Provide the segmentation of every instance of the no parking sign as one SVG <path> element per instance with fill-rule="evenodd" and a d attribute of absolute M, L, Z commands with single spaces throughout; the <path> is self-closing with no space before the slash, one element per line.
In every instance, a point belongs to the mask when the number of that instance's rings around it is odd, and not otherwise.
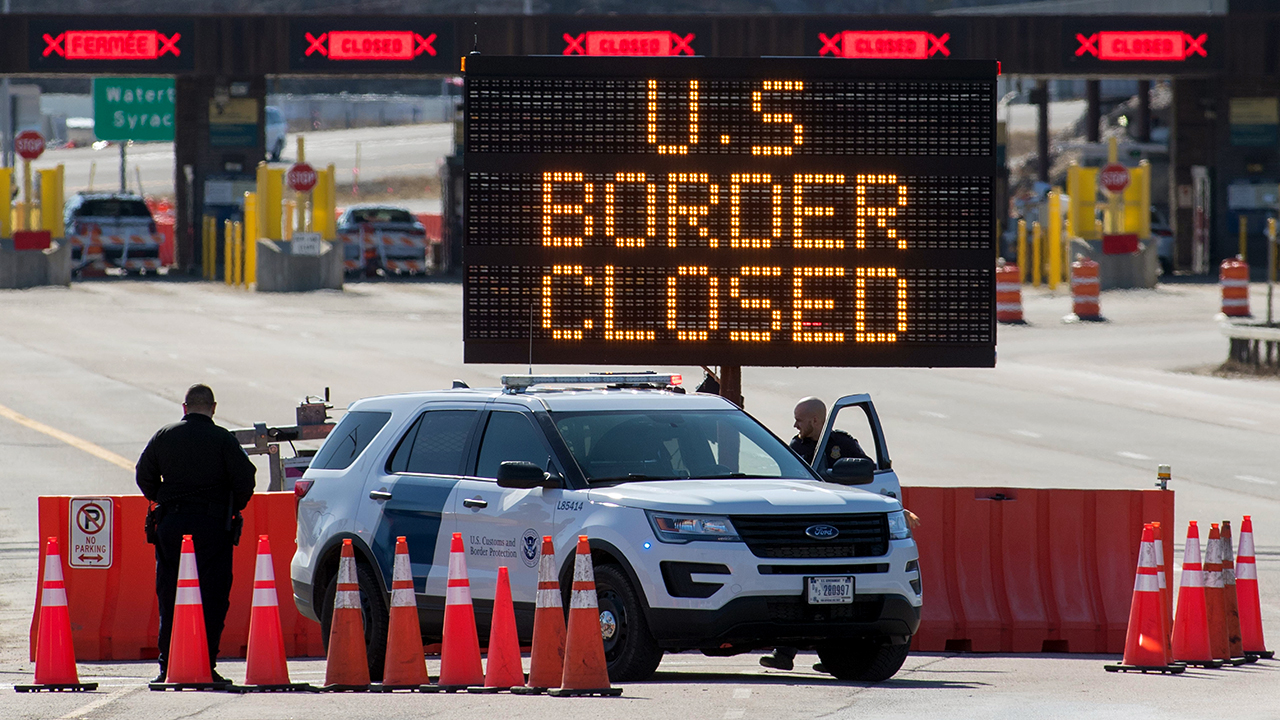
<path fill-rule="evenodd" d="M 113 545 L 112 537 L 114 510 L 112 498 L 72 498 L 70 502 L 70 531 L 71 545 L 67 554 L 70 567 L 109 569 L 112 565 Z"/>

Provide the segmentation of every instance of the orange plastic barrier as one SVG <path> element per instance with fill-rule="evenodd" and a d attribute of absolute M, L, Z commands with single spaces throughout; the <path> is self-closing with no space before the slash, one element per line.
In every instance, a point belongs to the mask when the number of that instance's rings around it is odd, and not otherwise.
<path fill-rule="evenodd" d="M 1123 653 L 1144 522 L 1161 522 L 1163 527 L 1174 527 L 1174 492 L 1157 490 L 1062 490 L 1058 489 L 903 487 L 903 505 L 921 517 L 922 525 L 913 532 L 919 547 L 924 596 L 921 625 L 912 643 L 915 650 L 928 651 Z M 1165 567 L 1173 568 L 1173 542 L 1164 544 Z"/>
<path fill-rule="evenodd" d="M 1250 270 L 1248 264 L 1238 255 L 1234 258 L 1224 259 L 1220 265 L 1221 309 L 1222 314 L 1231 317 L 1250 317 L 1249 298 L 1249 280 Z"/>
<path fill-rule="evenodd" d="M 114 505 L 112 566 L 106 569 L 69 567 L 70 551 L 63 555 L 65 580 L 77 659 L 81 661 L 154 659 L 158 654 L 158 603 L 155 593 L 155 549 L 144 540 L 144 519 L 148 504 L 141 495 L 111 496 Z M 296 548 L 296 498 L 292 492 L 257 493 L 246 509 L 242 539 L 234 554 L 234 583 L 220 653 L 222 657 L 243 658 L 246 654 L 256 561 L 257 536 L 267 534 L 271 539 L 278 596 L 291 599 L 290 562 Z M 291 601 L 280 602 L 280 618 L 289 657 L 318 657 L 324 655 L 320 625 L 301 616 Z M 40 538 L 58 537 L 63 547 L 72 550 L 69 534 L 70 496 L 42 496 L 38 501 Z M 41 599 L 39 589 L 31 626 L 31 651 L 33 661 Z M 45 557 L 41 555 L 37 577 L 43 577 Z"/>
<path fill-rule="evenodd" d="M 429 243 L 437 243 L 441 241 L 442 237 L 442 215 L 433 213 L 417 213 L 416 217 L 421 224 L 425 227 L 427 239 Z"/>

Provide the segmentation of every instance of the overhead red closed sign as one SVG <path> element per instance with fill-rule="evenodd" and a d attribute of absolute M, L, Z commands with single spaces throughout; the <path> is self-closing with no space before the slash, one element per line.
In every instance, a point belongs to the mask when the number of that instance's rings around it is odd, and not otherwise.
<path fill-rule="evenodd" d="M 1100 173 L 1100 183 L 1107 192 L 1114 194 L 1122 193 L 1127 187 L 1130 181 L 1129 171 L 1124 166 L 1117 163 L 1112 163 L 1105 166 Z"/>
<path fill-rule="evenodd" d="M 308 192 L 313 189 L 317 182 L 317 173 L 315 169 L 306 162 L 294 164 L 289 170 L 287 174 L 287 181 L 290 187 L 297 192 Z"/>
<path fill-rule="evenodd" d="M 14 149 L 21 157 L 28 161 L 37 159 L 45 150 L 45 141 L 42 135 L 35 131 L 28 130 L 20 133 L 14 138 Z"/>

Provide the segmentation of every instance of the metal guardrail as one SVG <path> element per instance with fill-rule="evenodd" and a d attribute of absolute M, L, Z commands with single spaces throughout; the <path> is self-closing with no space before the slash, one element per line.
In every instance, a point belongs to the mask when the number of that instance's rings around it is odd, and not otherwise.
<path fill-rule="evenodd" d="M 1260 368 L 1265 367 L 1280 371 L 1280 326 L 1250 325 L 1223 323 L 1220 327 L 1221 331 L 1229 340 L 1229 361 Z"/>

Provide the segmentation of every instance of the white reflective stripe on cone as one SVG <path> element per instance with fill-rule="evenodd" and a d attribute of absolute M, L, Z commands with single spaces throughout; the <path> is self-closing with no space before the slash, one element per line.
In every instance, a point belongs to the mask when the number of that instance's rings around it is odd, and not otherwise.
<path fill-rule="evenodd" d="M 278 598 L 275 588 L 255 588 L 253 592 L 253 596 L 252 607 L 278 607 Z"/>
<path fill-rule="evenodd" d="M 1224 568 L 1222 572 L 1223 580 L 1225 585 L 1235 585 L 1236 575 L 1234 569 L 1230 569 Z"/>
<path fill-rule="evenodd" d="M 573 580 L 575 582 L 594 582 L 593 566 L 589 556 L 580 554 L 576 557 Z"/>
<path fill-rule="evenodd" d="M 196 580 L 198 576 L 194 552 L 181 554 L 178 580 Z"/>
<path fill-rule="evenodd" d="M 1182 572 L 1182 587 L 1205 587 L 1205 574 L 1203 570 L 1189 570 L 1184 568 Z"/>
<path fill-rule="evenodd" d="M 1257 576 L 1256 565 L 1252 562 L 1241 562 L 1236 569 L 1236 580 L 1250 580 L 1257 581 Z"/>
<path fill-rule="evenodd" d="M 1070 283 L 1072 285 L 1089 285 L 1100 284 L 1100 279 L 1097 277 L 1072 277 Z"/>
<path fill-rule="evenodd" d="M 996 308 L 997 312 L 1022 312 L 1022 305 L 1019 303 L 997 303 Z"/>
<path fill-rule="evenodd" d="M 397 589 L 393 589 L 391 596 L 391 607 L 416 607 L 415 593 L 413 589 L 409 588 L 401 588 Z"/>
<path fill-rule="evenodd" d="M 394 558 L 393 573 L 393 581 L 403 580 L 407 581 L 412 579 L 412 575 L 409 557 L 407 553 L 396 553 Z"/>
<path fill-rule="evenodd" d="M 1219 282 L 1222 287 L 1248 287 L 1250 281 L 1243 279 L 1224 279 Z"/>
<path fill-rule="evenodd" d="M 63 582 L 61 559 L 60 555 L 50 555 L 46 557 L 44 577 L 44 582 Z"/>
<path fill-rule="evenodd" d="M 1223 576 L 1221 571 L 1207 571 L 1204 573 L 1205 577 L 1205 586 L 1209 588 L 1222 588 L 1225 586 Z"/>
<path fill-rule="evenodd" d="M 1099 304 L 1099 300 L 1098 296 L 1084 296 L 1074 295 L 1072 299 L 1074 304 L 1086 304 L 1097 305 Z"/>
<path fill-rule="evenodd" d="M 570 609 L 598 609 L 597 593 L 593 588 L 589 590 L 573 590 L 571 598 Z"/>
<path fill-rule="evenodd" d="M 1142 542 L 1140 546 L 1140 554 L 1138 568 L 1144 568 L 1153 569 L 1157 567 L 1155 548 L 1153 543 Z"/>
<path fill-rule="evenodd" d="M 448 579 L 468 579 L 464 555 L 460 553 L 451 552 L 449 560 L 448 575 Z"/>
<path fill-rule="evenodd" d="M 556 581 L 556 575 L 555 560 L 553 555 L 543 554 L 540 559 L 539 563 L 538 578 L 539 582 L 552 582 Z"/>
<path fill-rule="evenodd" d="M 338 578 L 338 583 L 343 584 L 358 584 L 354 560 L 349 558 L 342 558 L 339 569 Z"/>
<path fill-rule="evenodd" d="M 255 579 L 274 581 L 274 576 L 272 558 L 269 554 L 258 554 L 256 562 Z"/>
<path fill-rule="evenodd" d="M 1247 562 L 1254 562 L 1255 550 L 1253 536 L 1253 532 L 1244 532 L 1241 535 L 1236 555 L 1241 559 L 1242 563 L 1244 558 L 1248 558 Z"/>
<path fill-rule="evenodd" d="M 1021 283 L 996 283 L 996 292 L 1016 292 L 1021 290 Z"/>
<path fill-rule="evenodd" d="M 336 592 L 335 604 L 335 608 L 350 609 L 360 609 L 359 591 L 355 590 L 341 590 Z"/>
<path fill-rule="evenodd" d="M 1134 591 L 1137 592 L 1159 592 L 1160 588 L 1157 577 L 1155 575 L 1139 573 L 1136 577 Z"/>
<path fill-rule="evenodd" d="M 175 605 L 201 605 L 201 596 L 199 586 L 188 586 L 190 587 L 178 586 L 175 601 Z"/>
<path fill-rule="evenodd" d="M 560 591 L 554 589 L 538 589 L 536 599 L 536 608 L 558 608 L 562 607 Z"/>
<path fill-rule="evenodd" d="M 463 585 L 459 586 L 451 586 L 446 589 L 446 605 L 452 605 L 471 604 L 471 599 L 468 585 Z"/>
<path fill-rule="evenodd" d="M 1166 577 L 1165 572 L 1161 571 L 1157 574 L 1158 580 L 1158 586 L 1160 590 L 1164 590 L 1167 586 Z"/>
<path fill-rule="evenodd" d="M 1220 304 L 1225 307 L 1247 307 L 1250 301 L 1246 298 L 1236 299 L 1231 299 L 1223 298 Z"/>
<path fill-rule="evenodd" d="M 65 588 L 45 588 L 42 593 L 41 604 L 42 607 L 52 607 L 67 606 L 67 597 Z"/>

